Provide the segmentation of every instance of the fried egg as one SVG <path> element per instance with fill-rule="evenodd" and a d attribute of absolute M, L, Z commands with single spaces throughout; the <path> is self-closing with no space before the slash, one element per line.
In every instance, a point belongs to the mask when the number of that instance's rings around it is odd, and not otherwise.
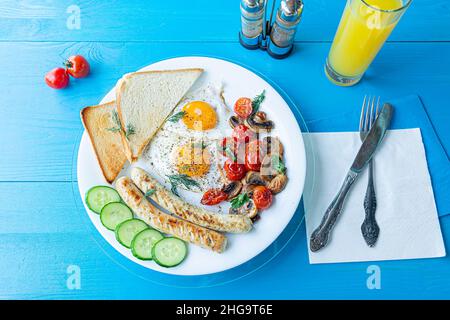
<path fill-rule="evenodd" d="M 181 135 L 185 135 L 197 138 L 214 139 L 218 139 L 224 136 L 227 130 L 229 130 L 228 120 L 230 116 L 230 110 L 227 106 L 222 96 L 222 85 L 206 84 L 188 92 L 175 109 L 172 114 L 161 128 L 167 131 L 175 132 Z"/>
<path fill-rule="evenodd" d="M 172 177 L 181 175 L 194 182 L 187 186 L 181 183 L 177 187 L 195 192 L 204 192 L 209 189 L 222 187 L 225 181 L 221 171 L 223 159 L 218 154 L 218 143 L 225 135 L 225 130 L 229 130 L 228 121 L 230 112 L 221 95 L 222 90 L 221 86 L 215 86 L 211 84 L 207 84 L 190 91 L 177 106 L 172 114 L 162 126 L 144 152 L 143 158 L 150 168 L 168 183 Z"/>

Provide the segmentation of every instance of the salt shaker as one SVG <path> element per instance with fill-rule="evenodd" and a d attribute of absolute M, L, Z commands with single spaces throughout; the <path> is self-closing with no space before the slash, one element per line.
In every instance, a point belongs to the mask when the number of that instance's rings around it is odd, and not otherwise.
<path fill-rule="evenodd" d="M 295 35 L 297 26 L 300 21 L 303 10 L 303 4 L 302 0 L 282 0 L 276 16 L 275 22 L 274 22 L 270 32 L 270 37 L 267 50 L 270 55 L 276 58 L 281 59 L 287 57 L 291 52 L 293 48 Z"/>
<path fill-rule="evenodd" d="M 260 46 L 261 40 L 263 36 L 263 29 L 265 9 L 265 4 L 266 0 L 241 0 L 241 6 L 240 4 L 241 14 L 241 30 L 239 34 L 239 39 L 241 44 L 248 49 L 258 49 Z"/>

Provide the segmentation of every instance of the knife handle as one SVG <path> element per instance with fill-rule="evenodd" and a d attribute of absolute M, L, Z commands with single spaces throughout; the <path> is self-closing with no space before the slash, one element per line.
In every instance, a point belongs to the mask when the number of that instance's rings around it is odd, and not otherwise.
<path fill-rule="evenodd" d="M 315 252 L 326 246 L 328 242 L 330 233 L 334 227 L 337 220 L 342 211 L 344 202 L 347 195 L 357 176 L 357 172 L 349 171 L 339 191 L 335 197 L 326 211 L 319 226 L 312 234 L 310 240 L 310 251 Z"/>

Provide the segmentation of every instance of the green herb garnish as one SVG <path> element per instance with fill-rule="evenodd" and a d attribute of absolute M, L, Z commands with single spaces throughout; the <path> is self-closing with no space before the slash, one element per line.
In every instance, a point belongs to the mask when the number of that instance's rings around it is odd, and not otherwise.
<path fill-rule="evenodd" d="M 128 140 L 129 138 L 129 136 L 135 134 L 135 129 L 133 125 L 129 124 L 128 123 L 126 130 L 125 135 Z"/>
<path fill-rule="evenodd" d="M 177 113 L 168 118 L 168 121 L 173 122 L 177 122 L 185 116 L 186 112 L 185 111 L 181 111 Z"/>
<path fill-rule="evenodd" d="M 227 146 L 224 150 L 225 154 L 234 162 L 238 161 L 237 160 L 237 159 L 232 150 L 228 147 Z"/>
<path fill-rule="evenodd" d="M 237 209 L 241 207 L 249 201 L 250 199 L 247 193 L 244 193 L 240 194 L 231 200 L 231 206 L 233 209 Z"/>
<path fill-rule="evenodd" d="M 116 110 L 113 110 L 111 116 L 112 119 L 116 126 L 115 127 L 107 128 L 108 131 L 115 132 L 120 132 L 121 130 L 121 126 L 118 114 Z"/>
<path fill-rule="evenodd" d="M 256 113 L 259 109 L 261 104 L 265 99 L 265 90 L 263 90 L 261 94 L 257 95 L 252 101 L 252 107 L 253 111 L 251 112 Z"/>
<path fill-rule="evenodd" d="M 157 191 L 154 189 L 150 189 L 145 193 L 145 197 L 149 198 L 150 197 Z"/>
<path fill-rule="evenodd" d="M 185 174 L 175 174 L 173 175 L 168 175 L 167 178 L 168 178 L 171 185 L 171 189 L 172 193 L 178 196 L 179 196 L 177 189 L 178 186 L 182 185 L 186 188 L 190 190 L 192 190 L 192 186 L 193 187 L 199 188 L 200 186 L 197 182 Z"/>
<path fill-rule="evenodd" d="M 273 156 L 272 154 L 272 165 L 273 167 L 278 173 L 283 174 L 286 172 L 286 168 L 280 157 L 278 155 L 274 154 Z"/>

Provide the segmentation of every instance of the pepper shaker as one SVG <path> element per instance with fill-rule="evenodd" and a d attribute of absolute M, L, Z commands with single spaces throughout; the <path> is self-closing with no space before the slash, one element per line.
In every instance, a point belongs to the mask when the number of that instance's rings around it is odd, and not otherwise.
<path fill-rule="evenodd" d="M 272 57 L 280 59 L 287 57 L 291 52 L 293 48 L 295 35 L 297 26 L 300 21 L 303 10 L 303 4 L 302 0 L 282 0 L 278 9 L 275 21 L 271 28 L 267 51 Z"/>
<path fill-rule="evenodd" d="M 240 4 L 241 14 L 241 30 L 239 34 L 239 38 L 240 42 L 245 48 L 250 49 L 258 49 L 260 46 L 261 40 L 263 36 L 263 29 L 265 8 L 265 4 L 266 0 L 241 0 L 241 6 Z"/>

